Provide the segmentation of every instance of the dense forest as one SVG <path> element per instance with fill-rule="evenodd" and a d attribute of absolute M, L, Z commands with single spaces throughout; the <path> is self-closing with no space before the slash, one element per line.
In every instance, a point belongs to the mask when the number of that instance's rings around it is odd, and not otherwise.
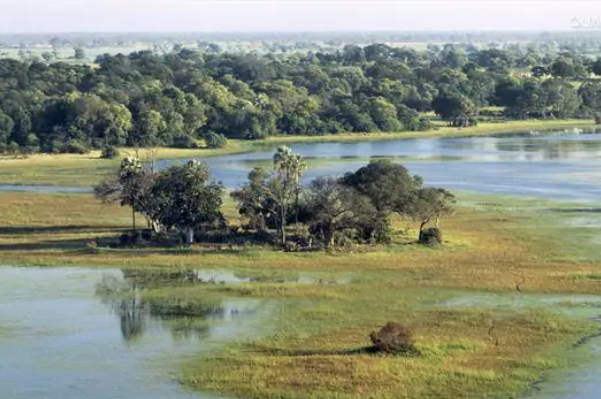
<path fill-rule="evenodd" d="M 223 144 L 223 138 L 258 139 L 277 134 L 298 135 L 318 135 L 352 132 L 423 130 L 430 128 L 432 113 L 452 126 L 469 126 L 483 119 L 565 118 L 572 117 L 593 118 L 601 109 L 601 59 L 583 56 L 576 52 L 548 53 L 527 47 L 480 49 L 463 45 L 430 46 L 426 51 L 373 44 L 367 46 L 347 45 L 340 51 L 278 54 L 235 53 L 181 49 L 163 55 L 150 51 L 100 56 L 91 65 L 0 59 L 0 152 L 84 152 L 90 149 L 124 145 L 194 147 L 199 139 L 209 136 L 221 138 L 211 142 Z"/>

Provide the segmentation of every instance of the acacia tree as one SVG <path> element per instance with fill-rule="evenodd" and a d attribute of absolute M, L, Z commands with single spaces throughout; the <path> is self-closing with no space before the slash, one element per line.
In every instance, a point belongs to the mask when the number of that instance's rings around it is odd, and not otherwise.
<path fill-rule="evenodd" d="M 413 219 L 420 222 L 419 233 L 423 230 L 424 226 L 433 220 L 435 221 L 435 227 L 438 228 L 440 218 L 454 213 L 454 206 L 456 199 L 452 193 L 442 188 L 430 187 L 426 187 L 417 191 L 414 199 L 407 209 L 407 215 Z"/>
<path fill-rule="evenodd" d="M 212 180 L 207 164 L 193 160 L 183 165 L 173 165 L 161 172 L 152 187 L 151 192 L 155 205 L 153 214 L 153 218 L 167 228 L 176 228 L 184 233 L 188 246 L 194 242 L 194 232 L 206 224 L 212 224 L 223 219 L 220 209 L 224 190 L 222 183 Z"/>

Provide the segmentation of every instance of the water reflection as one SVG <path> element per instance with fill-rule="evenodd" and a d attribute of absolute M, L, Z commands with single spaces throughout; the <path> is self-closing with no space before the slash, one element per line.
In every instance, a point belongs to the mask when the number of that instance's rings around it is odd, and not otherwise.
<path fill-rule="evenodd" d="M 141 288 L 145 283 L 137 283 L 136 289 L 127 285 L 122 271 L 111 269 L 11 267 L 0 266 L 0 325 L 8 328 L 9 333 L 0 334 L 0 399 L 30 399 L 34 398 L 55 399 L 207 399 L 213 397 L 207 394 L 188 391 L 172 378 L 180 369 L 182 361 L 192 354 L 213 351 L 232 341 L 259 336 L 271 330 L 271 320 L 278 309 L 275 302 L 249 298 L 239 299 L 223 298 L 220 306 L 226 310 L 216 319 L 191 317 L 161 318 L 157 316 L 163 311 L 152 306 L 157 293 L 163 292 L 165 297 L 184 298 L 183 288 L 195 290 L 197 286 L 182 286 L 181 281 L 170 287 L 157 289 Z M 106 279 L 115 281 L 116 292 L 95 294 L 99 285 Z M 129 296 L 119 297 L 119 289 L 128 289 Z M 140 295 L 131 295 L 132 290 Z"/>
<path fill-rule="evenodd" d="M 96 287 L 96 295 L 119 319 L 120 330 L 124 340 L 130 342 L 140 337 L 153 328 L 168 329 L 175 339 L 204 339 L 210 336 L 211 322 L 221 320 L 248 312 L 228 304 L 218 297 L 204 297 L 200 294 L 188 295 L 173 290 L 179 287 L 207 282 L 195 270 L 189 270 L 162 272 L 122 270 L 123 277 L 110 274 L 104 275 Z M 167 289 L 158 292 L 150 291 L 158 288 Z"/>

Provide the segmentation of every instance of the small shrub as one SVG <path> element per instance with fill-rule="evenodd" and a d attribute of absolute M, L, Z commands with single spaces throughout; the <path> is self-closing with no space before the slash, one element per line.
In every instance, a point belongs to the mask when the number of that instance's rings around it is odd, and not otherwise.
<path fill-rule="evenodd" d="M 224 148 L 227 144 L 227 139 L 224 135 L 217 133 L 216 133 L 211 132 L 206 134 L 205 138 L 206 144 L 208 148 Z"/>
<path fill-rule="evenodd" d="M 434 246 L 442 244 L 442 233 L 440 229 L 436 228 L 427 228 L 429 229 L 422 230 L 419 235 L 419 243 L 425 245 Z"/>
<path fill-rule="evenodd" d="M 98 242 L 95 240 L 87 243 L 85 248 L 84 252 L 88 254 L 96 254 L 100 253 L 99 247 L 98 246 Z"/>
<path fill-rule="evenodd" d="M 418 350 L 414 347 L 412 333 L 407 327 L 395 322 L 389 322 L 378 331 L 375 331 L 370 334 L 370 339 L 373 345 L 372 349 L 374 352 L 390 354 L 416 354 Z"/>
<path fill-rule="evenodd" d="M 89 152 L 89 151 L 88 147 L 84 144 L 80 142 L 75 140 L 76 141 L 71 141 L 63 146 L 62 151 L 62 152 L 66 153 L 75 154 L 85 154 Z"/>
<path fill-rule="evenodd" d="M 16 142 L 12 141 L 7 145 L 6 152 L 9 154 L 14 156 L 20 154 L 21 150 L 19 146 Z"/>
<path fill-rule="evenodd" d="M 176 148 L 189 149 L 194 149 L 198 148 L 198 145 L 195 140 L 191 137 L 182 135 L 183 136 L 178 136 L 173 138 L 172 146 Z"/>
<path fill-rule="evenodd" d="M 139 230 L 122 234 L 119 238 L 119 247 L 133 247 L 138 246 L 145 245 L 149 242 L 143 238 L 143 233 Z"/>
<path fill-rule="evenodd" d="M 596 113 L 598 114 L 595 114 L 594 118 L 595 124 L 601 124 L 601 115 L 600 113 Z"/>
<path fill-rule="evenodd" d="M 118 149 L 114 146 L 110 145 L 106 145 L 102 150 L 100 157 L 103 159 L 114 159 L 118 157 L 120 155 Z"/>

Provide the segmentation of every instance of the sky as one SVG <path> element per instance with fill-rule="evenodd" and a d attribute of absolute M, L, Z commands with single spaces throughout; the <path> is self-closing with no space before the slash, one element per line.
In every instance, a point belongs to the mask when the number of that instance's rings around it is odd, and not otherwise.
<path fill-rule="evenodd" d="M 601 1 L 540 0 L 534 1 L 507 0 L 501 1 L 472 0 L 468 1 L 441 0 L 437 1 L 417 0 L 360 1 L 336 0 L 110 0 L 0 0 L 0 33 L 91 32 L 255 31 L 275 31 L 279 32 L 302 31 L 416 30 L 551 30 L 596 29 L 601 33 Z"/>

